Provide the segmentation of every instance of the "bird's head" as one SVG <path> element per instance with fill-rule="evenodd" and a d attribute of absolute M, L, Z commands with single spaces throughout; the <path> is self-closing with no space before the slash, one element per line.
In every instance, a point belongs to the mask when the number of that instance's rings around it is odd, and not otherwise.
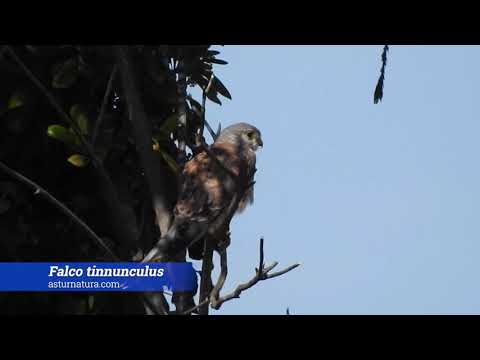
<path fill-rule="evenodd" d="M 234 144 L 240 147 L 244 147 L 253 151 L 256 151 L 259 147 L 263 147 L 263 141 L 261 136 L 261 132 L 254 126 L 247 123 L 237 123 L 227 127 L 221 131 L 219 136 L 216 140 L 217 144 L 222 142 L 227 143 Z"/>

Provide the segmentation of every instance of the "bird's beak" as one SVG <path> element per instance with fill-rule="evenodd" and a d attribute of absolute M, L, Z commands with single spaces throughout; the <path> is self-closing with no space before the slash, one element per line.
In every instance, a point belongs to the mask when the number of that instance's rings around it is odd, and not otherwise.
<path fill-rule="evenodd" d="M 257 145 L 262 148 L 263 148 L 263 142 L 261 138 L 258 138 L 257 141 Z"/>

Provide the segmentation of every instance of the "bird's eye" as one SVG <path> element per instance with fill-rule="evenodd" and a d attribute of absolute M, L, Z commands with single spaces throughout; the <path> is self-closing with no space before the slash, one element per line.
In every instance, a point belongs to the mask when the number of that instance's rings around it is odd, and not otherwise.
<path fill-rule="evenodd" d="M 255 132 L 253 131 L 249 131 L 247 134 L 247 135 L 249 139 L 253 139 L 255 136 Z"/>

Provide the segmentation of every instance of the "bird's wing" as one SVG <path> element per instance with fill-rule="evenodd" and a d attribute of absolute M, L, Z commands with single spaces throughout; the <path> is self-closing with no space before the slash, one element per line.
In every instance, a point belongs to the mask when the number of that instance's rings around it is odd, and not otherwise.
<path fill-rule="evenodd" d="M 246 192 L 244 196 L 240 201 L 236 212 L 238 214 L 242 213 L 248 205 L 250 205 L 254 203 L 254 186 L 252 185 Z"/>
<path fill-rule="evenodd" d="M 186 163 L 180 178 L 179 194 L 174 211 L 175 219 L 167 234 L 157 244 L 158 251 L 168 252 L 188 247 L 204 236 L 209 226 L 229 205 L 237 189 L 236 182 L 224 168 L 237 176 L 241 185 L 248 185 L 250 177 L 245 175 L 251 173 L 250 168 L 256 164 L 242 155 L 235 146 L 228 144 L 214 144 L 210 147 L 212 151 L 223 166 L 220 165 L 205 152 L 200 153 Z M 242 210 L 253 198 L 253 190 L 251 187 L 240 203 Z"/>

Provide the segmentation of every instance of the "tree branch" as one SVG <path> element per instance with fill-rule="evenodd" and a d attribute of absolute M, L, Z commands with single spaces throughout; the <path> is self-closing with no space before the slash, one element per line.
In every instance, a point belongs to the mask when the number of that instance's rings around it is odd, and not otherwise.
<path fill-rule="evenodd" d="M 204 249 L 202 266 L 200 286 L 199 297 L 199 303 L 206 299 L 208 299 L 211 288 L 211 276 L 213 261 L 213 255 L 214 247 L 213 238 L 209 236 L 206 236 L 204 242 Z M 199 308 L 199 315 L 208 315 L 208 304 Z"/>
<path fill-rule="evenodd" d="M 220 292 L 222 289 L 226 280 L 228 274 L 228 270 L 227 253 L 226 249 L 222 249 L 219 253 L 220 257 L 221 271 L 216 284 L 212 290 L 211 293 L 210 298 L 217 302 L 220 296 Z"/>
<path fill-rule="evenodd" d="M 266 268 L 263 263 L 264 254 L 263 253 L 263 237 L 260 240 L 260 262 L 259 269 L 256 269 L 256 274 L 252 279 L 245 283 L 241 284 L 236 287 L 234 291 L 227 295 L 219 298 L 218 299 L 210 297 L 211 307 L 217 310 L 222 306 L 222 304 L 235 298 L 239 298 L 241 293 L 257 284 L 258 282 L 276 277 L 284 274 L 300 266 L 300 264 L 295 264 L 283 270 L 269 275 L 269 271 L 275 267 L 276 263 Z"/>
<path fill-rule="evenodd" d="M 128 50 L 125 46 L 116 46 L 116 55 L 128 107 L 128 116 L 133 128 L 136 147 L 140 158 L 141 164 L 145 172 L 145 176 L 152 195 L 153 205 L 162 236 L 166 234 L 171 224 L 172 216 L 168 200 L 166 194 L 165 176 L 161 172 L 162 167 L 159 164 L 159 159 L 155 155 L 152 149 L 152 126 L 147 117 L 138 92 L 136 81 L 134 75 Z"/>
<path fill-rule="evenodd" d="M 187 129 L 187 122 L 186 99 L 186 92 L 187 86 L 186 79 L 186 75 L 184 71 L 184 61 L 181 57 L 177 64 L 176 71 L 178 76 L 177 85 L 177 107 L 178 121 L 180 137 L 178 141 L 179 157 L 178 159 L 180 164 L 184 164 L 186 157 Z M 179 48 L 179 53 L 181 51 Z M 182 56 L 181 52 L 180 57 Z"/>
<path fill-rule="evenodd" d="M 42 187 L 26 177 L 5 165 L 4 163 L 0 162 L 0 169 L 9 175 L 15 178 L 26 185 L 34 190 L 34 194 L 43 196 L 49 202 L 59 209 L 76 223 L 88 236 L 91 239 L 100 247 L 115 261 L 121 261 L 104 241 L 99 236 L 95 234 L 93 230 L 67 207 Z"/>
<path fill-rule="evenodd" d="M 226 249 L 219 251 L 221 263 L 221 271 L 216 283 L 211 291 L 209 296 L 200 301 L 198 305 L 184 312 L 185 316 L 209 304 L 214 310 L 219 310 L 224 303 L 233 299 L 239 298 L 242 292 L 256 285 L 258 282 L 280 276 L 300 266 L 300 264 L 294 264 L 278 272 L 269 274 L 271 273 L 269 272 L 279 264 L 276 262 L 269 266 L 265 266 L 263 261 L 264 257 L 263 245 L 264 241 L 262 237 L 260 240 L 260 245 L 259 268 L 255 269 L 255 275 L 252 279 L 245 283 L 238 285 L 233 292 L 220 298 L 220 292 L 224 285 L 228 272 L 227 254 Z"/>
<path fill-rule="evenodd" d="M 147 117 L 138 91 L 136 81 L 131 63 L 131 59 L 127 47 L 123 46 L 115 46 L 117 62 L 122 80 L 125 96 L 128 106 L 128 116 L 133 128 L 133 133 L 137 150 L 152 197 L 153 208 L 155 212 L 158 225 L 162 236 L 166 234 L 171 224 L 172 216 L 169 204 L 166 195 L 166 187 L 160 164 L 152 149 L 152 126 Z M 163 305 L 166 301 L 160 292 L 161 302 L 160 300 L 162 314 L 168 314 Z M 147 297 L 144 293 L 143 297 L 147 305 L 152 305 Z"/>
<path fill-rule="evenodd" d="M 54 97 L 35 75 L 34 75 L 20 59 L 9 45 L 5 47 L 14 60 L 22 69 L 32 82 L 40 89 L 42 93 L 46 96 L 50 103 L 56 110 L 63 119 L 65 121 L 71 125 L 76 135 L 79 139 L 82 145 L 88 154 L 95 166 L 95 167 L 99 167 L 100 162 L 94 152 L 93 148 L 87 141 L 79 128 L 77 123 L 71 119 L 71 118 L 62 108 Z"/>
<path fill-rule="evenodd" d="M 101 107 L 95 126 L 92 136 L 92 147 L 94 147 L 95 143 L 101 123 L 102 123 L 104 115 L 108 101 L 111 91 L 113 83 L 117 70 L 117 66 L 118 65 L 114 64 L 108 81 L 107 86 Z"/>
<path fill-rule="evenodd" d="M 114 186 L 108 174 L 100 161 L 95 154 L 93 147 L 87 141 L 78 127 L 78 126 L 62 108 L 54 97 L 35 75 L 32 73 L 16 54 L 10 46 L 6 46 L 6 49 L 14 60 L 20 67 L 26 75 L 39 89 L 58 113 L 62 119 L 71 125 L 74 131 L 91 160 L 98 173 L 102 190 L 101 193 L 103 196 L 113 223 L 112 229 L 116 240 L 127 247 L 133 247 L 136 241 L 135 230 L 126 225 L 130 223 L 125 219 L 125 215 L 122 211 L 122 205 L 119 199 Z M 121 250 L 125 258 L 129 255 L 127 251 Z"/>

